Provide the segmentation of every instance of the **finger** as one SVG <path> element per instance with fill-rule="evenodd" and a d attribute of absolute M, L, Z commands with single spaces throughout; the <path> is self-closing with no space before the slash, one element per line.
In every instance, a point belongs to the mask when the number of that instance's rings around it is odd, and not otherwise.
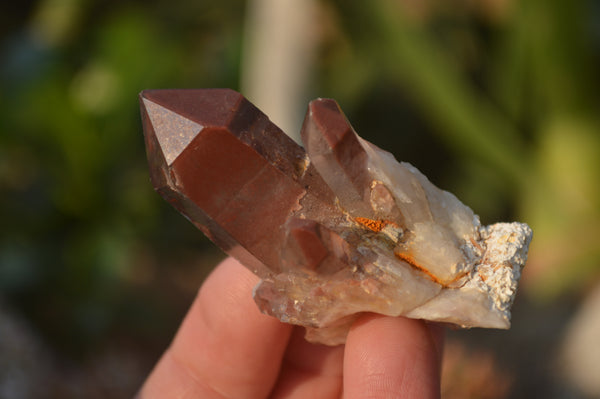
<path fill-rule="evenodd" d="M 258 281 L 257 277 L 232 258 L 228 258 L 218 266 L 201 287 L 200 292 L 183 322 L 171 346 L 163 356 L 142 389 L 140 396 L 145 399 L 154 397 L 251 398 L 266 397 L 274 386 L 292 327 L 260 313 L 252 298 L 252 290 Z"/>
<path fill-rule="evenodd" d="M 309 398 L 313 399 L 326 398 L 335 398 L 340 397 L 342 389 L 343 346 L 334 347 L 309 343 L 304 338 L 305 328 L 296 327 L 289 342 L 288 348 L 284 356 L 280 377 L 271 397 L 275 399 L 281 398 L 292 399 L 300 399 Z"/>
<path fill-rule="evenodd" d="M 363 398 L 440 398 L 440 355 L 439 332 L 433 332 L 424 321 L 399 317 L 387 317 L 376 315 L 366 315 L 353 325 L 347 339 L 344 363 L 344 399 Z"/>

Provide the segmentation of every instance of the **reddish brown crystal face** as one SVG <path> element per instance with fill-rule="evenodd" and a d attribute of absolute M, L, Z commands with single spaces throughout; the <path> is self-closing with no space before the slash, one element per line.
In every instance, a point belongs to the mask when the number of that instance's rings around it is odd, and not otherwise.
<path fill-rule="evenodd" d="M 264 277 L 278 271 L 281 263 L 279 249 L 283 240 L 281 227 L 299 204 L 300 199 L 306 197 L 309 186 L 311 201 L 333 203 L 333 195 L 308 161 L 304 150 L 286 135 L 259 110 L 238 93 L 225 89 L 202 89 L 198 90 L 151 90 L 140 93 L 141 108 L 152 181 L 157 191 L 223 249 L 237 257 L 260 276 Z"/>

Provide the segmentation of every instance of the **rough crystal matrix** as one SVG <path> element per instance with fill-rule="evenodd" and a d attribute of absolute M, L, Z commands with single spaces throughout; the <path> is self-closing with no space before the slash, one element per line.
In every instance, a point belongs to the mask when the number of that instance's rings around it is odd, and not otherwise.
<path fill-rule="evenodd" d="M 410 164 L 396 161 L 391 154 L 360 138 L 354 131 L 335 101 L 328 99 L 318 99 L 311 102 L 302 129 L 303 150 L 239 93 L 225 89 L 200 89 L 196 90 L 151 90 L 140 93 L 141 109 L 152 182 L 157 191 L 220 247 L 237 259 L 262 279 L 253 294 L 260 310 L 283 321 L 307 327 L 307 340 L 332 345 L 343 343 L 350 325 L 360 312 L 372 312 L 452 323 L 465 327 L 509 328 L 510 311 L 532 233 L 526 224 L 505 222 L 482 227 L 476 214 L 450 193 L 439 189 Z"/>

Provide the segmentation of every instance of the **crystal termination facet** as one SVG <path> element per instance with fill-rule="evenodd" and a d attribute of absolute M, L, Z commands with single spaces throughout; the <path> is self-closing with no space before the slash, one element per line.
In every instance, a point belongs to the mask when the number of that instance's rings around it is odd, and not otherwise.
<path fill-rule="evenodd" d="M 452 323 L 464 327 L 509 328 L 511 307 L 532 234 L 529 226 L 519 223 L 504 223 L 482 226 L 477 215 L 450 193 L 439 189 L 410 164 L 396 161 L 393 155 L 358 137 L 334 99 L 317 99 L 310 103 L 301 133 L 304 147 L 300 147 L 239 93 L 225 89 L 200 89 L 196 90 L 146 90 L 139 95 L 151 178 L 155 189 L 214 242 L 260 277 L 261 281 L 254 291 L 254 298 L 261 311 L 289 323 L 306 326 L 308 341 L 334 345 L 343 343 L 349 328 L 360 312 L 370 312 Z"/>

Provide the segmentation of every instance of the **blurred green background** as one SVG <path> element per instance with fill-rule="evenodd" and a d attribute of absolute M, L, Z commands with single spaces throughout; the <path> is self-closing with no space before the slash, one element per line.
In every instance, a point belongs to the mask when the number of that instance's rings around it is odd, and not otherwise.
<path fill-rule="evenodd" d="M 0 14 L 0 398 L 131 397 L 167 345 L 203 279 L 223 254 L 152 191 L 146 165 L 137 94 L 147 88 L 227 87 L 242 91 L 252 100 L 270 96 L 269 82 L 258 77 L 261 69 L 273 74 L 260 51 L 278 47 L 255 32 L 269 25 L 268 0 L 146 1 L 46 0 L 2 3 Z M 280 70 L 284 80 L 298 83 L 295 90 L 278 90 L 293 101 L 285 127 L 298 129 L 308 98 L 335 97 L 360 135 L 418 167 L 437 185 L 456 194 L 487 222 L 517 220 L 529 223 L 535 234 L 514 313 L 513 329 L 507 332 L 480 330 L 449 332 L 442 391 L 447 398 L 600 397 L 600 386 L 581 374 L 600 375 L 600 352 L 576 349 L 597 347 L 600 328 L 600 202 L 600 5 L 599 1 L 521 0 L 372 0 L 296 1 L 280 18 L 294 20 L 302 8 L 311 7 L 296 39 L 308 56 L 302 71 Z M 296 47 L 275 54 L 293 59 Z"/>

